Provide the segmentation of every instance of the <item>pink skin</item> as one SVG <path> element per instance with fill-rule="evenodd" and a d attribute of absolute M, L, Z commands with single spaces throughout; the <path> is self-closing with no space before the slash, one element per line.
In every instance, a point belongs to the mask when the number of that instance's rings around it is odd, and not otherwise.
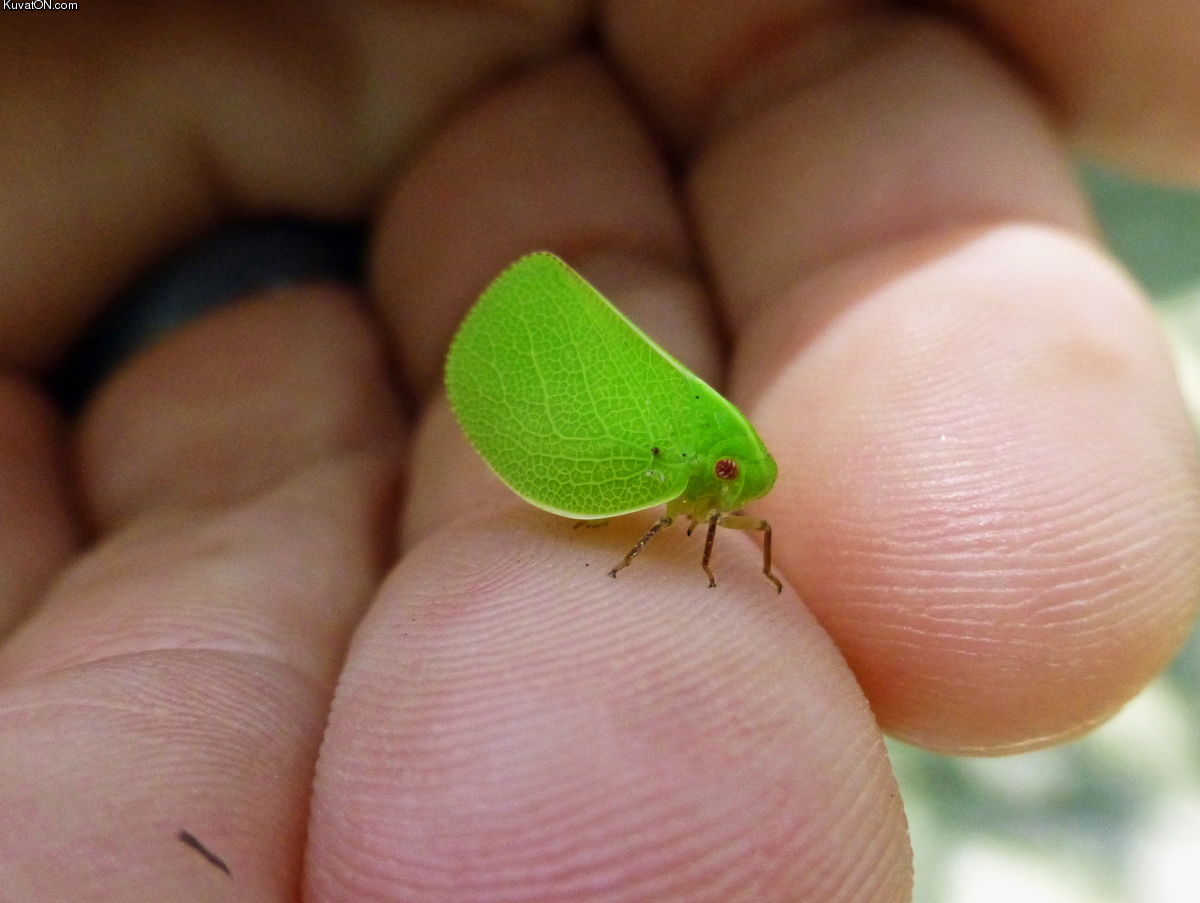
<path fill-rule="evenodd" d="M 222 20 L 176 9 L 120 21 L 88 8 L 65 20 L 23 19 L 0 120 L 10 141 L 0 202 L 0 596 L 0 876 L 14 900 L 164 899 L 502 901 L 908 900 L 912 874 L 905 822 L 880 729 L 932 748 L 986 754 L 1043 746 L 1080 733 L 1115 711 L 1167 663 L 1191 625 L 1200 583 L 1200 494 L 1191 436 L 1160 338 L 1136 290 L 1096 247 L 1061 146 L 1065 139 L 1178 178 L 1199 176 L 1198 23 L 1191 0 L 1170 0 L 1149 20 L 1128 0 L 1089 30 L 1064 13 L 1074 2 L 966 1 L 1007 62 L 947 23 L 850 14 L 834 3 L 676 4 L 627 0 L 597 10 L 608 62 L 570 50 L 583 6 L 529 2 L 516 14 L 458 4 L 381 7 L 295 22 L 280 8 Z M 779 461 L 778 487 L 750 511 L 771 521 L 782 597 L 764 580 L 754 540 L 730 530 L 718 537 L 711 591 L 682 528 L 665 532 L 615 582 L 604 575 L 653 519 L 653 511 L 582 531 L 516 501 L 466 446 L 438 389 L 440 362 L 457 319 L 498 268 L 535 246 L 560 251 L 706 378 L 723 381 Z M 128 363 L 69 429 L 22 373 L 45 369 L 97 307 L 162 251 L 226 214 L 280 209 L 333 216 L 376 214 L 368 318 L 340 288 L 295 288 L 254 299 L 182 329 Z M 185 829 L 230 867 L 227 876 L 177 837 Z M 1115 20 L 1125 29 L 1120 54 L 1098 36 Z"/>

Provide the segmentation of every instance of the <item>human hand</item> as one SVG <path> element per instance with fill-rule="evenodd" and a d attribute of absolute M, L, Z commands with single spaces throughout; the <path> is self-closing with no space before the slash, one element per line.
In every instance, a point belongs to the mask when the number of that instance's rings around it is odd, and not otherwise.
<path fill-rule="evenodd" d="M 1160 338 L 1132 285 L 1097 250 L 1052 119 L 1097 153 L 1194 179 L 1198 114 L 1187 87 L 1199 28 L 1187 3 L 1142 22 L 1132 2 L 1081 28 L 1059 4 L 967 4 L 982 33 L 913 14 L 865 18 L 836 4 L 806 11 L 616 3 L 597 11 L 602 52 L 575 51 L 583 7 L 546 3 L 516 15 L 453 6 L 341 7 L 324 15 L 259 5 L 221 20 L 204 12 L 10 14 L 2 121 L 8 138 L 0 280 L 2 570 L 0 673 L 0 900 L 96 899 L 533 900 L 907 900 L 911 875 L 905 825 L 879 729 L 937 750 L 983 753 L 1035 748 L 1078 734 L 1115 711 L 1167 662 L 1192 624 L 1198 579 L 1198 501 L 1193 443 Z M 521 253 L 540 246 L 563 254 L 702 376 L 725 385 L 780 463 L 777 489 L 752 509 L 774 525 L 776 564 L 794 591 L 775 596 L 748 537 L 721 536 L 713 591 L 698 568 L 699 545 L 670 530 L 615 582 L 605 576 L 651 515 L 583 532 L 514 500 L 464 444 L 438 388 L 441 361 L 457 320 L 489 278 Z M 21 374 L 46 371 L 100 304 L 164 250 L 232 212 L 356 217 L 378 208 L 369 293 L 383 331 L 342 288 L 300 287 L 249 300 L 176 332 L 127 363 L 69 428 Z M 223 859 L 228 876 L 177 841 L 183 830 Z M 657 139 L 679 160 L 676 176 L 663 167 Z"/>

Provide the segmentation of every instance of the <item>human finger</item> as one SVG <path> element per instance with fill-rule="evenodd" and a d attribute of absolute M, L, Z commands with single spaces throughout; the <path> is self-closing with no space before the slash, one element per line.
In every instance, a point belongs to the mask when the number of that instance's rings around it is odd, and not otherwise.
<path fill-rule="evenodd" d="M 460 519 L 419 544 L 392 575 L 356 635 L 326 733 L 314 795 L 308 893 L 319 900 L 464 898 L 575 901 L 602 899 L 718 901 L 752 897 L 756 900 L 900 901 L 910 899 L 911 862 L 899 796 L 869 709 L 835 647 L 789 589 L 780 597 L 761 575 L 758 551 L 748 542 L 722 542 L 717 589 L 710 590 L 697 564 L 698 546 L 678 532 L 664 536 L 616 581 L 604 573 L 650 522 L 644 515 L 600 530 L 573 530 L 570 523 L 512 504 L 481 519 Z"/>
<path fill-rule="evenodd" d="M 68 458 L 64 451 L 65 428 L 52 406 L 34 387 L 17 377 L 0 378 L 0 509 L 6 513 L 0 521 L 0 643 L 80 546 L 82 538 L 68 490 Z"/>
<path fill-rule="evenodd" d="M 718 118 L 694 118 L 688 190 L 713 273 L 737 332 L 732 392 L 746 405 L 780 462 L 780 481 L 760 509 L 775 527 L 777 559 L 850 661 L 884 728 L 917 743 L 953 752 L 1000 752 L 1035 747 L 1077 734 L 1113 713 L 1169 661 L 1191 627 L 1200 579 L 1200 505 L 1193 443 L 1163 343 L 1136 289 L 1088 239 L 1088 222 L 1068 165 L 1037 99 L 1001 63 L 951 25 L 926 16 L 898 17 L 886 31 L 838 20 L 858 41 L 822 40 L 819 20 L 762 57 L 746 41 L 766 27 L 764 18 L 723 9 L 729 27 L 705 30 L 704 52 L 638 26 L 648 7 L 620 3 L 608 27 L 624 58 L 638 59 L 650 40 L 659 50 L 650 96 L 693 98 L 692 86 L 704 86 Z M 812 76 L 772 82 L 764 74 L 782 71 Z M 816 51 L 850 47 L 834 60 Z"/>
<path fill-rule="evenodd" d="M 314 760 L 348 637 L 392 556 L 396 445 L 402 433 L 379 335 L 349 292 L 324 286 L 285 290 L 235 305 L 181 329 L 134 358 L 102 388 L 78 426 L 80 501 L 96 533 L 95 545 L 63 571 L 0 649 L 0 833 L 7 887 L 23 899 L 167 899 L 236 891 L 247 899 L 292 899 L 299 880 Z"/>

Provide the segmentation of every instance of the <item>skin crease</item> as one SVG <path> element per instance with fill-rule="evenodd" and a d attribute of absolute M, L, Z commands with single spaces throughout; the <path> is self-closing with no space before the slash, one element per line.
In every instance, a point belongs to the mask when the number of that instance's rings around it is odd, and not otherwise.
<path fill-rule="evenodd" d="M 1134 1 L 1103 4 L 1136 50 L 1117 59 L 1065 13 L 1078 3 L 961 2 L 961 22 L 859 13 L 850 4 L 619 2 L 594 10 L 599 50 L 579 50 L 583 5 L 534 1 L 483 8 L 444 4 L 271 7 L 220 18 L 206 4 L 124 16 L 104 10 L 17 19 L 0 39 L 7 70 L 0 120 L 14 143 L 0 180 L 0 503 L 0 859 L 0 888 L 13 900 L 756 900 L 906 901 L 912 893 L 908 834 L 879 729 L 940 749 L 990 754 L 1051 744 L 1106 718 L 1167 663 L 1191 625 L 1200 577 L 1200 504 L 1193 442 L 1159 335 L 1136 290 L 1096 247 L 1066 164 L 1064 143 L 1195 182 L 1199 23 L 1180 0 L 1172 17 L 1138 18 Z M 719 536 L 711 592 L 699 568 L 700 541 L 670 530 L 614 581 L 605 575 L 654 513 L 583 531 L 518 502 L 464 449 L 436 383 L 456 319 L 499 268 L 535 246 L 558 251 L 692 366 L 712 368 L 780 462 L 780 483 L 751 512 L 772 522 L 783 597 L 764 581 L 751 538 Z M 282 289 L 188 326 L 126 364 L 76 424 L 63 424 L 33 385 L 93 313 L 164 251 L 227 215 L 282 211 L 331 217 L 374 216 L 369 313 L 341 288 Z M 184 829 L 222 859 L 228 876 L 176 839 Z"/>

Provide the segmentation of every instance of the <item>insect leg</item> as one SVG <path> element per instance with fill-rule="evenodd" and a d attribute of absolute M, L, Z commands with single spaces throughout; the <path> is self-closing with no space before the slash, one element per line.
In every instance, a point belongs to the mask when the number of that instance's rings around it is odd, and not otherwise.
<path fill-rule="evenodd" d="M 615 578 L 618 571 L 629 565 L 632 561 L 661 529 L 668 527 L 673 523 L 673 516 L 665 515 L 658 519 L 655 523 L 623 559 L 608 573 Z"/>
<path fill-rule="evenodd" d="M 709 566 L 716 530 L 720 516 L 719 512 L 714 511 L 708 519 L 708 527 L 704 551 L 702 561 L 702 567 L 709 578 L 709 587 L 713 589 L 716 585 L 715 578 Z"/>
<path fill-rule="evenodd" d="M 739 515 L 722 515 L 719 520 L 721 526 L 734 529 L 760 531 L 764 534 L 763 555 L 763 572 L 774 584 L 778 592 L 782 592 L 782 585 L 779 579 L 772 574 L 771 567 L 771 527 L 767 521 Z"/>

